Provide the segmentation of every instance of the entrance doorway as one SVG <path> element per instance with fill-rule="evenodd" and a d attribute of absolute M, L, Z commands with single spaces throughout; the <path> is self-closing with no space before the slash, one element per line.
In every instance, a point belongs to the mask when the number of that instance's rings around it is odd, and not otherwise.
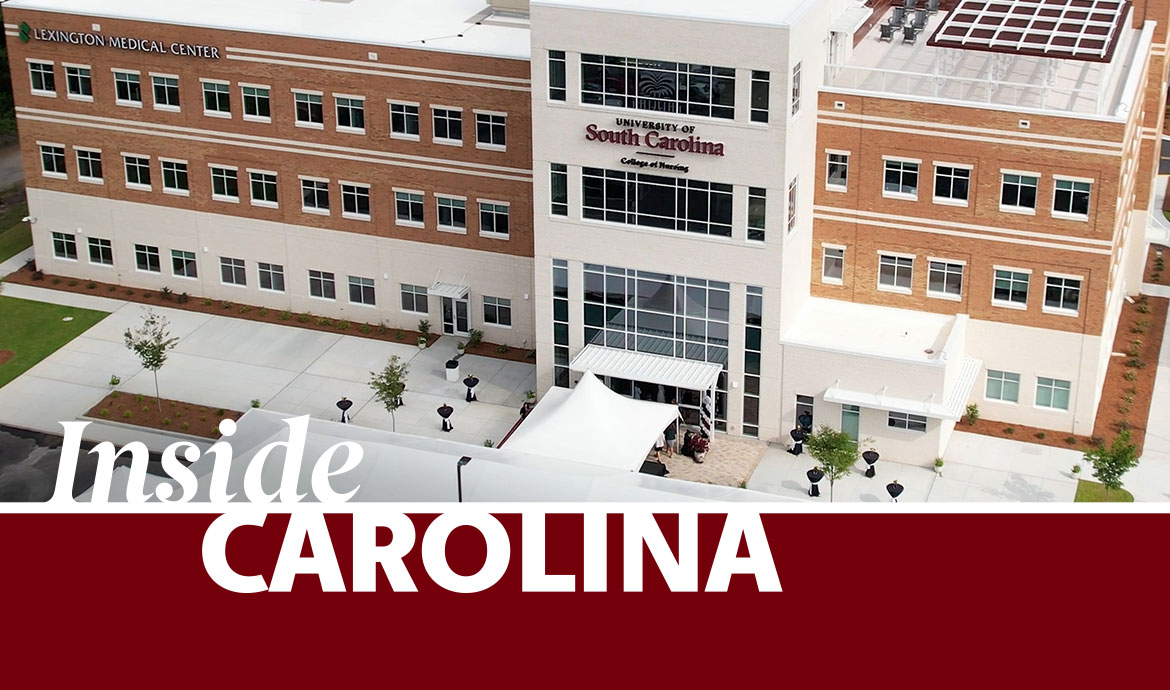
<path fill-rule="evenodd" d="M 842 406 L 841 431 L 846 434 L 856 443 L 859 441 L 860 411 L 860 407 L 846 404 Z"/>
<path fill-rule="evenodd" d="M 469 313 L 469 301 L 466 297 L 460 298 L 442 297 L 441 302 L 443 325 L 443 333 L 447 335 L 468 335 L 470 330 Z"/>

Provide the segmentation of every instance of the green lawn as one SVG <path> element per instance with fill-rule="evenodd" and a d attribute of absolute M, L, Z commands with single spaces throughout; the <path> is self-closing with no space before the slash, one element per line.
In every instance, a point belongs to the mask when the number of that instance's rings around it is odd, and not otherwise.
<path fill-rule="evenodd" d="M 26 202 L 21 194 L 19 202 L 6 205 L 0 213 L 0 261 L 4 261 L 32 245 L 31 229 L 29 224 L 20 220 L 28 214 Z"/>
<path fill-rule="evenodd" d="M 3 386 L 106 317 L 108 313 L 24 300 L 0 296 L 0 350 L 9 350 L 14 353 L 13 357 L 0 366 L 0 386 Z M 74 317 L 69 323 L 61 320 L 66 317 Z"/>
<path fill-rule="evenodd" d="M 1094 482 L 1083 480 L 1079 480 L 1075 498 L 1075 502 L 1106 502 L 1104 485 Z M 1134 502 L 1134 498 L 1131 493 L 1124 489 L 1118 491 L 1110 491 L 1108 502 Z"/>

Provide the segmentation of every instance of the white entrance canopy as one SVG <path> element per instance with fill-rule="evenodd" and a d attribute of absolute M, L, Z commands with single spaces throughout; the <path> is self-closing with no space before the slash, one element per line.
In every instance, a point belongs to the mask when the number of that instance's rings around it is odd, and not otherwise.
<path fill-rule="evenodd" d="M 470 288 L 466 285 L 458 285 L 436 281 L 428 290 L 428 294 L 433 296 L 444 297 L 455 299 L 460 299 L 465 298 L 468 294 Z"/>
<path fill-rule="evenodd" d="M 575 372 L 591 372 L 598 376 L 605 376 L 675 387 L 689 390 L 706 391 L 714 388 L 722 369 L 721 365 L 717 364 L 605 347 L 591 344 L 586 346 L 570 363 L 570 369 Z"/>
<path fill-rule="evenodd" d="M 673 405 L 633 400 L 612 391 L 588 370 L 573 389 L 552 388 L 502 446 L 512 451 L 631 471 L 639 469 L 663 430 L 678 417 L 678 408 Z"/>
<path fill-rule="evenodd" d="M 853 405 L 867 408 L 912 414 L 949 421 L 957 421 L 961 418 L 982 364 L 980 360 L 969 357 L 964 357 L 956 379 L 944 397 L 932 395 L 926 399 L 920 400 L 888 395 L 885 388 L 876 392 L 867 392 L 852 390 L 842 386 L 840 380 L 825 391 L 824 398 L 826 402 Z"/>

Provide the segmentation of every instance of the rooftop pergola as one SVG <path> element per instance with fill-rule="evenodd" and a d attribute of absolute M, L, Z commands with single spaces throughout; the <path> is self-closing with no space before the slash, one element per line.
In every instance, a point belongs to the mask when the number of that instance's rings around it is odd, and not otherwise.
<path fill-rule="evenodd" d="M 996 52 L 1059 58 L 1107 61 L 1116 45 L 1118 34 L 1130 9 L 1130 0 L 960 0 L 931 39 L 930 44 L 938 47 L 988 50 Z"/>

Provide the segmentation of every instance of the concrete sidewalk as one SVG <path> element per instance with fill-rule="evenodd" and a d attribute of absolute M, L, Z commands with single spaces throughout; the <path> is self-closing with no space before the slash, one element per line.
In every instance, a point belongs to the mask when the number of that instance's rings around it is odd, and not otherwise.
<path fill-rule="evenodd" d="M 334 404 L 344 395 L 355 402 L 349 413 L 354 424 L 390 430 L 390 414 L 375 401 L 368 382 L 372 371 L 380 369 L 391 355 L 397 355 L 410 364 L 404 407 L 395 414 L 398 432 L 448 438 L 478 445 L 489 439 L 497 443 L 515 423 L 527 390 L 535 389 L 535 365 L 470 355 L 461 358 L 461 373 L 474 373 L 481 381 L 477 402 L 465 403 L 462 382 L 446 382 L 444 363 L 456 353 L 456 338 L 441 338 L 425 351 L 416 346 L 155 306 L 154 310 L 169 319 L 172 335 L 181 339 L 158 376 L 162 397 L 244 411 L 257 399 L 265 409 L 337 421 L 339 413 Z M 0 390 L 0 423 L 59 434 L 59 422 L 79 417 L 108 393 L 111 374 L 121 378 L 120 391 L 154 395 L 154 378 L 123 345 L 123 332 L 139 324 L 145 306 L 97 296 L 20 285 L 5 285 L 6 296 L 108 311 L 111 315 Z M 436 409 L 445 402 L 455 408 L 453 433 L 442 434 Z M 125 435 L 116 426 L 101 432 L 115 439 Z"/>

